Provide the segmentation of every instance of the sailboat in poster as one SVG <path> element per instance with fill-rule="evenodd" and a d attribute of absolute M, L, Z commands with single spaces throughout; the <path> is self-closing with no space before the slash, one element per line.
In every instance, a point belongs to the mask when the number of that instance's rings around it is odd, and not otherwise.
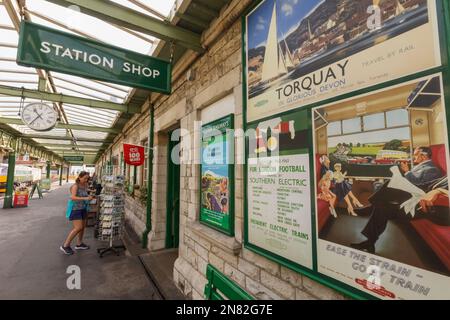
<path fill-rule="evenodd" d="M 275 0 L 272 13 L 266 46 L 262 71 L 262 75 L 261 82 L 268 82 L 288 73 L 289 69 L 294 68 L 293 60 L 285 39 L 284 38 L 284 43 L 286 47 L 285 54 L 282 50 L 278 41 L 277 18 L 277 9 L 276 2 Z"/>

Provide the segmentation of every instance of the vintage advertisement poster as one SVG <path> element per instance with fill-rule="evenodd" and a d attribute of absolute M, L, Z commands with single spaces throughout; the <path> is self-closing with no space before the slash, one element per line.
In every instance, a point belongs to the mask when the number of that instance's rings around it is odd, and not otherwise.
<path fill-rule="evenodd" d="M 229 234 L 234 233 L 232 221 L 234 218 L 232 207 L 233 199 L 232 189 L 233 177 L 233 155 L 231 154 L 230 141 L 232 144 L 234 135 L 229 130 L 233 128 L 233 116 L 228 116 L 206 125 L 202 127 L 202 153 L 201 176 L 201 206 L 200 221 Z"/>
<path fill-rule="evenodd" d="M 265 0 L 246 17 L 246 45 L 247 113 L 248 122 L 252 122 L 280 112 L 307 105 L 428 69 L 441 65 L 435 0 L 304 0 L 300 1 L 288 0 Z"/>
<path fill-rule="evenodd" d="M 307 132 L 304 112 L 298 112 L 287 115 L 279 116 L 250 127 L 248 143 L 248 189 L 247 193 L 248 203 L 247 225 L 248 243 L 268 251 L 273 254 L 305 267 L 312 268 L 311 204 L 310 179 L 310 169 L 307 145 Z"/>
<path fill-rule="evenodd" d="M 450 299 L 450 218 L 447 171 L 449 167 L 448 137 L 445 102 L 441 75 L 437 74 L 336 103 L 313 109 L 317 242 L 317 260 L 319 272 L 383 299 Z"/>

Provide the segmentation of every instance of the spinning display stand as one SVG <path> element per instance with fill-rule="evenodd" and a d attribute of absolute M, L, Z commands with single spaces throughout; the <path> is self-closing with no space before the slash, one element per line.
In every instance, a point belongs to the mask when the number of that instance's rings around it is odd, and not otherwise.
<path fill-rule="evenodd" d="M 117 240 L 121 240 L 123 231 L 125 206 L 124 199 L 124 176 L 115 176 L 109 175 L 102 178 L 103 188 L 100 197 L 100 213 L 98 223 L 98 239 L 109 243 L 109 246 L 104 248 L 98 248 L 97 251 L 101 257 L 107 252 L 111 251 L 119 255 L 120 253 L 119 249 L 125 249 L 124 245 L 116 246 L 113 245 L 113 241 Z"/>

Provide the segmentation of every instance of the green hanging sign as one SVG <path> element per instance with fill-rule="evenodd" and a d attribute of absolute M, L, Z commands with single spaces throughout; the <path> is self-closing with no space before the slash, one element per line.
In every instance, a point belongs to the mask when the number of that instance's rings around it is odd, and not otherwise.
<path fill-rule="evenodd" d="M 167 94 L 171 94 L 171 64 L 166 61 L 81 37 L 26 21 L 21 21 L 20 34 L 17 58 L 17 63 L 21 65 L 59 72 L 139 88 Z"/>
<path fill-rule="evenodd" d="M 63 156 L 64 161 L 69 162 L 83 162 L 84 160 L 84 156 Z"/>

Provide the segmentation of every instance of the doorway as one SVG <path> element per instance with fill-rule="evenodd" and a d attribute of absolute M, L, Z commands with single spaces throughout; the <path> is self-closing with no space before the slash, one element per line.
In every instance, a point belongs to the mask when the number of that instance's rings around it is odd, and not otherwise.
<path fill-rule="evenodd" d="M 180 197 L 180 168 L 179 159 L 173 159 L 172 154 L 179 154 L 179 147 L 178 145 L 179 141 L 171 141 L 172 134 L 175 130 L 168 132 L 168 145 L 167 154 L 168 158 L 167 175 L 167 198 L 166 211 L 167 209 L 166 218 L 167 216 L 166 225 L 166 248 L 178 248 L 179 242 L 179 219 Z"/>

